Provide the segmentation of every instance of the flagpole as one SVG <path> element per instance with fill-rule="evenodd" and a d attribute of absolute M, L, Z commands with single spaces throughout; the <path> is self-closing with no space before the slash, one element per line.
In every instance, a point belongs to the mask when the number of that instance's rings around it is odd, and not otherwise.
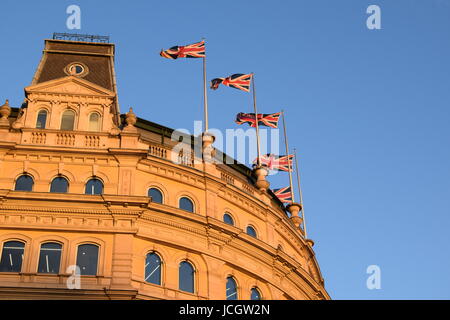
<path fill-rule="evenodd" d="M 288 162 L 289 172 L 289 178 L 291 191 L 292 199 L 292 203 L 295 203 L 295 195 L 293 187 L 292 173 L 291 162 L 289 158 L 289 153 L 288 140 L 286 126 L 285 121 L 284 110 L 281 110 L 282 114 L 284 133 L 286 150 L 286 154 Z"/>
<path fill-rule="evenodd" d="M 260 151 L 260 145 L 259 126 L 259 122 L 257 110 L 256 97 L 255 83 L 254 79 L 254 75 L 252 72 L 252 85 L 253 97 L 253 101 L 255 117 L 256 121 L 255 120 L 256 125 L 257 145 L 257 166 L 259 167 L 261 166 Z"/>
<path fill-rule="evenodd" d="M 294 153 L 296 164 L 296 171 L 298 187 L 300 199 L 300 203 L 302 207 L 302 211 L 303 227 L 305 238 L 307 238 L 307 233 L 305 216 L 304 209 L 303 199 L 301 186 L 300 179 L 299 169 L 297 153 L 295 147 L 294 149 Z"/>
<path fill-rule="evenodd" d="M 204 104 L 204 132 L 207 132 L 209 128 L 208 117 L 208 107 L 207 88 L 206 68 L 206 42 L 205 45 L 205 55 L 203 58 L 203 84 Z M 205 41 L 205 38 L 203 38 L 203 41 Z"/>

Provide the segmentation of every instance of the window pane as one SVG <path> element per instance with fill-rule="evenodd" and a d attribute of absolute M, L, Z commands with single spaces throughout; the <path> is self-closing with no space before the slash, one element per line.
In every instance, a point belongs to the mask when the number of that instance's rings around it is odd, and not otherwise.
<path fill-rule="evenodd" d="M 66 193 L 68 190 L 68 180 L 63 177 L 58 177 L 54 179 L 53 180 L 51 184 L 50 192 L 55 193 Z"/>
<path fill-rule="evenodd" d="M 75 116 L 74 112 L 70 110 L 66 110 L 63 114 L 61 121 L 61 130 L 73 130 L 74 128 L 74 122 Z"/>
<path fill-rule="evenodd" d="M 25 244 L 21 242 L 15 241 L 12 241 L 4 243 L 2 253 L 0 264 L 0 272 L 21 272 Z"/>
<path fill-rule="evenodd" d="M 180 263 L 179 270 L 179 290 L 187 292 L 194 293 L 194 269 L 191 264 L 185 261 L 184 261 Z"/>
<path fill-rule="evenodd" d="M 147 254 L 145 268 L 145 281 L 151 283 L 159 285 L 161 285 L 161 261 L 158 255 L 154 253 L 149 253 L 151 254 Z"/>
<path fill-rule="evenodd" d="M 77 261 L 77 266 L 79 266 L 81 275 L 97 275 L 98 254 L 98 250 L 99 250 L 98 246 L 90 244 L 87 244 L 78 246 Z"/>
<path fill-rule="evenodd" d="M 100 115 L 97 113 L 91 113 L 89 117 L 89 131 L 100 131 Z"/>
<path fill-rule="evenodd" d="M 183 210 L 189 211 L 190 212 L 194 212 L 194 209 L 193 204 L 191 200 L 185 197 L 184 197 L 179 200 L 179 208 Z"/>
<path fill-rule="evenodd" d="M 251 300 L 261 300 L 261 295 L 258 289 L 256 288 L 252 288 L 251 291 Z"/>
<path fill-rule="evenodd" d="M 237 300 L 237 286 L 235 281 L 232 277 L 228 277 L 227 279 L 226 288 L 226 300 Z"/>
<path fill-rule="evenodd" d="M 152 198 L 152 202 L 159 203 L 163 203 L 163 198 L 162 194 L 158 189 L 152 188 L 148 190 L 148 196 Z"/>
<path fill-rule="evenodd" d="M 26 175 L 22 175 L 17 179 L 15 187 L 15 191 L 32 191 L 34 182 L 31 176 Z"/>
<path fill-rule="evenodd" d="M 36 126 L 36 128 L 45 129 L 46 125 L 47 113 L 47 111 L 43 110 L 41 110 L 38 114 Z"/>
<path fill-rule="evenodd" d="M 228 214 L 224 214 L 223 219 L 224 222 L 230 225 L 234 225 L 234 222 L 232 217 Z"/>
<path fill-rule="evenodd" d="M 89 180 L 86 185 L 85 192 L 85 194 L 94 195 L 98 195 L 103 194 L 103 182 L 98 179 L 93 179 Z"/>
<path fill-rule="evenodd" d="M 248 226 L 247 229 L 247 234 L 255 238 L 257 237 L 256 231 L 255 230 L 252 226 Z"/>
<path fill-rule="evenodd" d="M 59 273 L 61 257 L 62 250 L 62 246 L 57 243 L 46 243 L 41 245 L 40 255 L 38 267 L 38 273 L 58 274 Z"/>

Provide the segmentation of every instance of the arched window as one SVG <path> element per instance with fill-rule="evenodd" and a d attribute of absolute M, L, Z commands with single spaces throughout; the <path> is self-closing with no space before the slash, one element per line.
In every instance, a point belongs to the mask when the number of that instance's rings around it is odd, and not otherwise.
<path fill-rule="evenodd" d="M 246 232 L 247 234 L 255 238 L 257 238 L 257 234 L 255 229 L 253 229 L 255 228 L 249 225 L 248 227 L 247 225 Z"/>
<path fill-rule="evenodd" d="M 65 110 L 63 114 L 61 120 L 61 130 L 67 130 L 71 131 L 74 130 L 75 112 L 71 110 Z"/>
<path fill-rule="evenodd" d="M 36 128 L 41 129 L 45 129 L 46 127 L 47 118 L 48 112 L 45 110 L 40 110 L 37 117 Z"/>
<path fill-rule="evenodd" d="M 163 197 L 162 192 L 158 189 L 154 188 L 150 188 L 148 191 L 148 196 L 152 198 L 152 202 L 159 203 L 163 204 Z"/>
<path fill-rule="evenodd" d="M 57 177 L 52 180 L 51 185 L 50 192 L 53 193 L 64 193 L 68 192 L 68 188 L 69 184 L 67 179 L 63 177 Z"/>
<path fill-rule="evenodd" d="M 39 261 L 38 266 L 38 273 L 57 274 L 59 273 L 60 267 L 62 249 L 62 245 L 58 243 L 45 243 L 41 245 Z"/>
<path fill-rule="evenodd" d="M 233 277 L 229 276 L 228 278 L 227 276 L 226 289 L 226 300 L 236 300 L 238 299 L 237 290 L 237 286 L 236 282 Z"/>
<path fill-rule="evenodd" d="M 146 258 L 145 271 L 145 281 L 152 284 L 161 285 L 161 267 L 162 263 L 160 258 L 156 253 L 152 252 L 152 253 L 147 254 Z"/>
<path fill-rule="evenodd" d="M 32 191 L 34 183 L 33 179 L 31 176 L 27 175 L 21 175 L 16 181 L 15 187 L 15 191 Z"/>
<path fill-rule="evenodd" d="M 89 115 L 89 131 L 93 131 L 97 132 L 100 131 L 100 116 L 98 113 L 94 112 Z"/>
<path fill-rule="evenodd" d="M 262 300 L 262 297 L 260 292 L 258 288 L 257 287 L 253 287 L 251 290 L 251 295 L 250 299 L 253 300 Z"/>
<path fill-rule="evenodd" d="M 25 245 L 23 242 L 15 241 L 4 242 L 0 264 L 0 272 L 21 272 L 22 265 L 24 253 L 24 249 Z"/>
<path fill-rule="evenodd" d="M 179 208 L 186 211 L 193 212 L 194 212 L 194 205 L 192 201 L 188 198 L 187 197 L 183 197 L 179 199 Z"/>
<path fill-rule="evenodd" d="M 76 265 L 80 268 L 80 275 L 97 275 L 98 258 L 99 246 L 92 244 L 84 244 L 78 246 L 77 259 Z"/>
<path fill-rule="evenodd" d="M 223 221 L 227 224 L 234 226 L 234 221 L 231 215 L 227 213 L 226 212 L 223 216 Z"/>
<path fill-rule="evenodd" d="M 92 195 L 99 195 L 103 194 L 103 189 L 104 187 L 102 181 L 96 178 L 91 178 L 86 184 L 85 190 L 85 194 Z"/>
<path fill-rule="evenodd" d="M 193 267 L 189 262 L 185 261 L 184 261 L 180 263 L 179 268 L 179 290 L 187 292 L 194 293 L 194 287 L 195 271 Z"/>

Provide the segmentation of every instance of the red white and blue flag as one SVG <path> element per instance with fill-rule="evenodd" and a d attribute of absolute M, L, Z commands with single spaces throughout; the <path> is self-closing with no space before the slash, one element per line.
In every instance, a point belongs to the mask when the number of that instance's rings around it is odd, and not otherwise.
<path fill-rule="evenodd" d="M 166 50 L 161 50 L 160 55 L 165 58 L 171 59 L 184 58 L 205 58 L 205 41 L 200 42 L 189 45 L 183 46 L 175 46 L 170 48 Z"/>
<path fill-rule="evenodd" d="M 211 79 L 211 84 L 210 88 L 214 90 L 218 89 L 219 85 L 221 84 L 237 89 L 247 92 L 251 91 L 250 90 L 250 86 L 251 80 L 253 74 L 234 74 L 226 78 L 216 78 L 212 80 Z"/>
<path fill-rule="evenodd" d="M 292 195 L 291 188 L 289 187 L 283 187 L 285 188 L 275 189 L 273 191 L 274 193 L 278 198 L 281 202 L 286 203 L 292 203 Z"/>
<path fill-rule="evenodd" d="M 261 165 L 266 167 L 270 170 L 279 171 L 284 171 L 288 172 L 293 170 L 292 169 L 294 155 L 288 155 L 280 156 L 271 154 L 267 154 L 260 157 L 260 161 Z M 257 159 L 256 159 L 252 162 L 257 165 Z"/>
<path fill-rule="evenodd" d="M 265 126 L 273 128 L 278 128 L 278 123 L 281 113 L 274 113 L 272 114 L 258 114 L 258 125 L 261 126 Z M 246 123 L 247 123 L 252 127 L 256 127 L 256 120 L 255 113 L 242 113 L 242 112 L 237 114 L 235 122 L 240 125 Z"/>

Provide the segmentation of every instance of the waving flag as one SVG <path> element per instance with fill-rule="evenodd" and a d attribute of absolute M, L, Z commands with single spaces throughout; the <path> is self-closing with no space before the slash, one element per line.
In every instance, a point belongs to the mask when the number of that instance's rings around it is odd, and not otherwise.
<path fill-rule="evenodd" d="M 265 126 L 273 128 L 278 128 L 278 121 L 281 114 L 282 113 L 275 113 L 271 114 L 258 114 L 258 125 L 261 126 Z M 255 113 L 244 113 L 240 112 L 242 113 L 237 114 L 235 122 L 240 125 L 246 123 L 247 123 L 252 127 L 256 127 L 256 124 Z"/>
<path fill-rule="evenodd" d="M 216 78 L 211 81 L 211 89 L 215 90 L 218 89 L 219 85 L 222 84 L 230 87 L 248 92 L 250 91 L 250 85 L 251 79 L 253 74 L 234 74 L 226 78 Z"/>
<path fill-rule="evenodd" d="M 285 188 L 275 189 L 273 191 L 274 193 L 278 198 L 281 202 L 286 203 L 292 203 L 292 197 L 291 188 L 289 187 L 283 187 Z"/>
<path fill-rule="evenodd" d="M 167 50 L 163 50 L 160 52 L 160 56 L 170 59 L 185 58 L 205 58 L 205 41 L 200 42 L 189 45 L 183 46 L 174 46 Z"/>
<path fill-rule="evenodd" d="M 270 170 L 285 171 L 287 172 L 292 171 L 292 167 L 294 155 L 280 156 L 275 155 L 271 154 L 267 154 L 260 157 L 260 159 L 261 165 L 265 166 Z M 257 159 L 256 159 L 252 162 L 255 164 L 257 163 Z M 291 168 L 291 170 L 288 169 Z"/>

